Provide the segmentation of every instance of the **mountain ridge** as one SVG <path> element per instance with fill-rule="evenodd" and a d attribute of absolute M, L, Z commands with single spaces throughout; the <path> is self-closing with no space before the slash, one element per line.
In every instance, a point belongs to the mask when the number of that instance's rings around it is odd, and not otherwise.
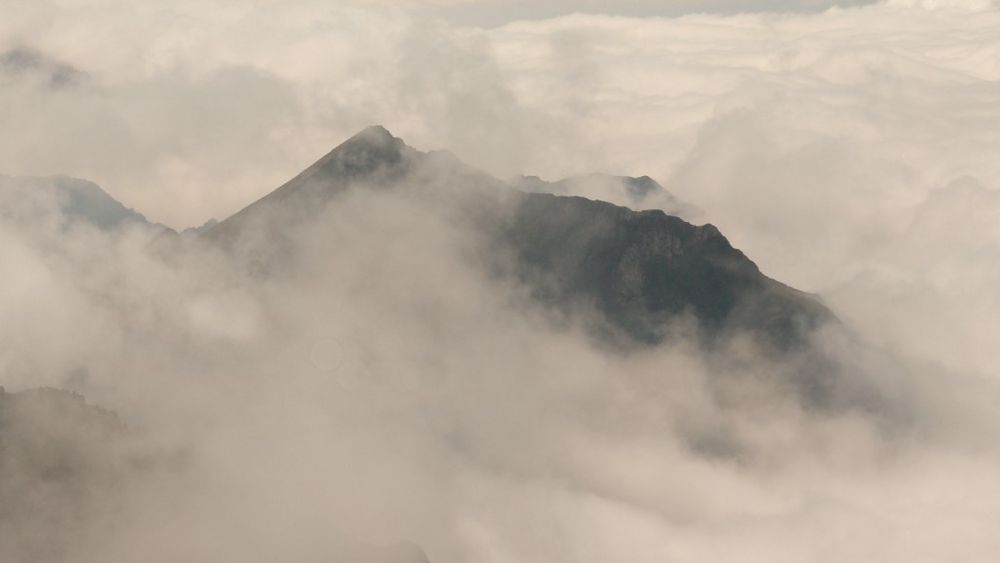
<path fill-rule="evenodd" d="M 817 299 L 766 276 L 712 224 L 696 225 L 661 210 L 639 210 L 583 197 L 523 191 L 464 164 L 448 152 L 419 152 L 381 126 L 372 126 L 349 138 L 295 177 L 202 234 L 206 241 L 247 252 L 253 261 L 266 264 L 295 251 L 286 231 L 295 224 L 306 223 L 340 194 L 357 187 L 412 194 L 441 207 L 452 207 L 456 220 L 488 235 L 484 256 L 502 248 L 516 258 L 515 266 L 505 274 L 528 284 L 538 301 L 564 310 L 585 302 L 595 307 L 614 332 L 623 332 L 627 340 L 652 345 L 667 340 L 671 325 L 685 316 L 696 318 L 707 342 L 743 329 L 762 336 L 769 347 L 780 350 L 803 345 L 812 329 L 835 318 Z"/>
<path fill-rule="evenodd" d="M 279 269 L 297 247 L 291 231 L 311 222 L 338 196 L 356 188 L 409 194 L 431 208 L 447 211 L 448 219 L 483 235 L 486 241 L 480 252 L 490 268 L 525 284 L 536 301 L 561 311 L 590 307 L 599 313 L 605 332 L 625 341 L 654 345 L 667 339 L 677 320 L 696 319 L 702 339 L 710 343 L 741 329 L 762 337 L 769 347 L 780 350 L 802 346 L 814 329 L 836 318 L 818 299 L 767 277 L 712 224 L 697 225 L 660 209 L 640 210 L 584 197 L 518 189 L 517 183 L 504 182 L 465 164 L 448 151 L 423 152 L 413 148 L 381 126 L 371 126 L 354 135 L 282 185 L 222 221 L 179 234 L 120 204 L 94 183 L 63 177 L 21 180 L 18 189 L 45 188 L 57 195 L 61 212 L 71 219 L 83 219 L 106 231 L 135 223 L 160 230 L 160 238 L 204 241 L 244 256 L 258 273 Z M 653 179 L 591 175 L 583 178 L 635 183 L 641 193 L 664 191 Z M 513 256 L 513 265 L 500 263 L 494 255 Z"/>
<path fill-rule="evenodd" d="M 12 176 L 0 175 L 0 198 L 8 198 L 6 204 L 1 206 L 0 213 L 22 213 L 31 209 L 34 213 L 57 212 L 67 220 L 78 220 L 92 225 L 100 230 L 109 231 L 132 225 L 146 227 L 166 232 L 174 232 L 169 227 L 150 221 L 141 213 L 124 205 L 94 182 L 65 175 L 41 176 Z"/>
<path fill-rule="evenodd" d="M 635 210 L 660 209 L 671 215 L 678 216 L 695 223 L 703 214 L 699 208 L 681 200 L 649 176 L 623 176 L 598 173 L 591 173 L 586 175 L 572 176 L 553 181 L 547 181 L 537 176 L 516 176 L 508 180 L 508 184 L 519 190 L 531 193 L 550 193 L 554 195 L 577 196 L 604 201 Z"/>

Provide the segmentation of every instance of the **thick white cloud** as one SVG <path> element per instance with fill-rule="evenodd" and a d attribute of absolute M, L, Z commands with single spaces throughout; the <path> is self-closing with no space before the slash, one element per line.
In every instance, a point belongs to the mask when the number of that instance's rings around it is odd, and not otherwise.
<path fill-rule="evenodd" d="M 949 557 L 988 562 L 997 540 L 982 516 L 997 512 L 996 454 L 981 448 L 996 439 L 997 421 L 990 409 L 940 398 L 937 371 L 906 373 L 898 405 L 914 410 L 915 425 L 900 432 L 894 414 L 805 408 L 771 374 L 781 366 L 753 360 L 721 374 L 683 344 L 623 356 L 594 345 L 571 328 L 554 329 L 510 300 L 520 289 L 488 278 L 467 260 L 473 235 L 440 218 L 437 210 L 403 195 L 362 192 L 341 199 L 318 224 L 285 233 L 301 239 L 301 262 L 271 280 L 250 279 L 211 249 L 152 243 L 140 230 L 117 235 L 47 222 L 3 223 L 0 256 L 19 275 L 0 278 L 0 312 L 17 323 L 0 326 L 4 349 L 22 352 L 16 364 L 2 366 L 9 390 L 45 384 L 82 389 L 93 401 L 116 408 L 150 450 L 171 452 L 167 462 L 120 484 L 128 494 L 109 518 L 114 527 L 73 551 L 73 561 L 337 560 L 354 543 L 379 545 L 405 537 L 422 544 L 435 562 L 664 560 L 715 561 L 734 552 L 751 561 L 839 559 L 935 561 Z M 965 391 L 978 389 L 958 378 L 951 383 Z M 971 423 L 981 425 L 981 436 L 966 436 Z"/>

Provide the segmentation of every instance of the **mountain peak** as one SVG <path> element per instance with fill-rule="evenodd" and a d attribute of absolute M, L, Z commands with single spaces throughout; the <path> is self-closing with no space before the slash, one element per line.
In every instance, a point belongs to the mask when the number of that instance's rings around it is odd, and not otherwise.
<path fill-rule="evenodd" d="M 396 137 L 384 127 L 380 125 L 374 125 L 363 129 L 334 149 L 335 152 L 350 148 L 380 149 L 382 150 L 402 147 L 407 145 L 401 139 Z"/>
<path fill-rule="evenodd" d="M 407 164 L 419 153 L 379 124 L 362 130 L 336 147 L 302 172 L 275 190 L 234 215 L 205 231 L 207 237 L 218 240 L 225 240 L 234 236 L 237 229 L 236 225 L 255 215 L 267 215 L 263 209 L 275 206 L 284 206 L 289 214 L 294 214 L 291 210 L 320 209 L 324 203 L 356 182 L 367 182 L 373 185 L 385 184 L 404 175 L 407 170 Z"/>
<path fill-rule="evenodd" d="M 391 140 L 397 138 L 383 126 L 379 124 L 375 124 L 365 128 L 355 135 L 355 138 L 363 136 Z"/>
<path fill-rule="evenodd" d="M 408 153 L 415 152 L 403 140 L 394 136 L 385 128 L 380 125 L 375 125 L 364 129 L 342 143 L 300 174 L 275 191 L 273 196 L 296 190 L 306 186 L 324 184 L 337 179 L 350 179 L 372 175 L 380 170 L 397 165 L 403 161 Z"/>
<path fill-rule="evenodd" d="M 323 166 L 332 161 L 350 161 L 359 159 L 363 161 L 378 160 L 396 160 L 409 148 L 403 140 L 395 136 L 381 125 L 373 125 L 362 130 L 336 147 L 327 155 L 316 164 Z M 369 165 L 375 162 L 368 162 Z"/>

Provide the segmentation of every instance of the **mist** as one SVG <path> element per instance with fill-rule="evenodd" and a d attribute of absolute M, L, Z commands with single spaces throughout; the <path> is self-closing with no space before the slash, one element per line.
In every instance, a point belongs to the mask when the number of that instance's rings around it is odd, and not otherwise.
<path fill-rule="evenodd" d="M 803 359 L 770 356 L 739 335 L 709 353 L 681 318 L 663 345 L 621 348 L 595 338 L 593 309 L 557 311 L 536 300 L 523 280 L 497 274 L 508 258 L 450 200 L 405 183 L 392 191 L 358 185 L 281 233 L 282 241 L 240 239 L 279 257 L 262 266 L 247 254 L 137 223 L 101 227 L 67 214 L 58 193 L 0 189 L 0 505 L 0 560 L 21 562 L 232 561 L 504 562 L 515 561 L 990 561 L 1000 546 L 991 524 L 1000 512 L 998 355 L 992 342 L 1000 331 L 1000 170 L 996 165 L 1000 13 L 990 3 L 885 3 L 860 7 L 720 6 L 709 15 L 648 12 L 642 2 L 615 15 L 578 7 L 475 12 L 475 4 L 398 7 L 376 2 L 147 3 L 140 7 L 109 1 L 5 3 L 0 7 L 0 173 L 23 177 L 66 174 L 94 181 L 130 208 L 178 230 L 228 216 L 273 189 L 362 127 L 381 122 L 419 149 L 444 149 L 499 178 L 528 173 L 550 181 L 596 172 L 653 177 L 695 213 L 689 220 L 713 223 L 771 277 L 821 297 L 843 324 L 814 334 L 812 344 L 842 365 L 835 404 L 816 404 L 790 381 Z M 80 395 L 50 404 L 38 388 L 65 389 Z M 98 421 L 74 413 L 90 404 L 107 410 Z M 589 186 L 581 195 L 613 200 L 614 192 Z"/>

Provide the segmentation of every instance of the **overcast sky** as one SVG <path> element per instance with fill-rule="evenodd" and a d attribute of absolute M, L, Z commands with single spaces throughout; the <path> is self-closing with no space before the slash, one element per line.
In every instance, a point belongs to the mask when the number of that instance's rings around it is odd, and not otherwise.
<path fill-rule="evenodd" d="M 873 3 L 873 0 L 555 0 L 542 2 L 529 0 L 405 0 L 396 4 L 408 4 L 412 9 L 423 10 L 456 23 L 483 26 L 496 26 L 514 21 L 551 18 L 577 13 L 614 15 L 634 17 L 672 17 L 686 14 L 703 13 L 727 14 L 761 12 L 812 12 L 825 10 L 835 6 L 844 7 Z M 369 0 L 376 3 L 382 0 Z"/>

